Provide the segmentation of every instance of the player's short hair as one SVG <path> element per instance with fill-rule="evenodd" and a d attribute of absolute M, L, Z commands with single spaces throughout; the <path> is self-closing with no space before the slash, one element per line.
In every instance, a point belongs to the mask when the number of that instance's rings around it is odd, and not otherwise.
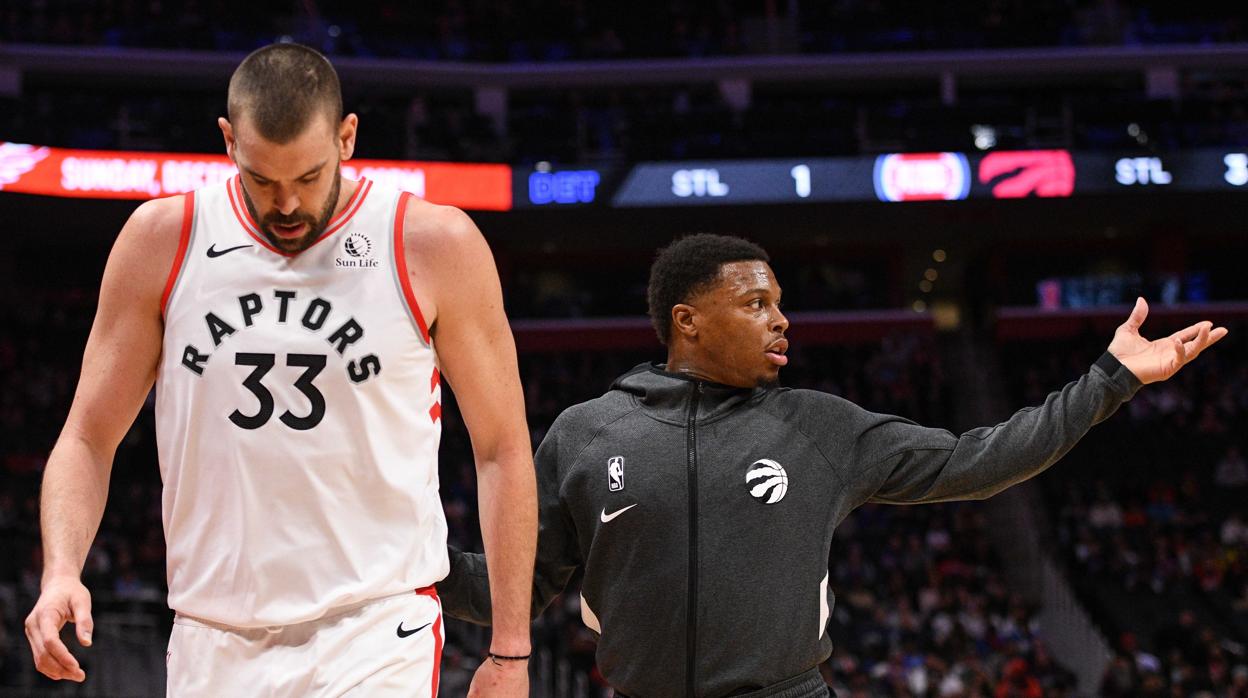
<path fill-rule="evenodd" d="M 661 343 L 667 345 L 671 334 L 671 310 L 676 304 L 685 303 L 716 281 L 723 264 L 741 261 L 770 261 L 768 254 L 758 245 L 742 238 L 704 233 L 685 236 L 660 250 L 651 268 L 647 294 L 650 318 Z"/>
<path fill-rule="evenodd" d="M 313 49 L 295 43 L 279 43 L 260 48 L 246 57 L 232 75 L 228 88 L 227 107 L 229 121 L 236 125 L 244 115 L 250 118 L 250 123 L 264 139 L 277 144 L 288 143 L 300 135 L 315 117 L 323 114 L 329 117 L 335 129 L 342 118 L 343 109 L 340 83 L 335 70 L 326 57 Z"/>

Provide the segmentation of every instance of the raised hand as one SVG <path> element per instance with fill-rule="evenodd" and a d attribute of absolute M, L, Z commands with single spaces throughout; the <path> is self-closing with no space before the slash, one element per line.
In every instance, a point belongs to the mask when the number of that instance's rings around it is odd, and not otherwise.
<path fill-rule="evenodd" d="M 1228 331 L 1225 327 L 1214 328 L 1212 322 L 1202 321 L 1178 331 L 1167 337 L 1150 341 L 1139 334 L 1139 330 L 1148 315 L 1148 305 L 1143 298 L 1138 298 L 1130 315 L 1124 323 L 1118 327 L 1108 350 L 1144 384 L 1167 380 L 1207 348 L 1227 335 Z"/>
<path fill-rule="evenodd" d="M 60 638 L 60 630 L 68 622 L 74 622 L 78 641 L 84 647 L 91 646 L 93 625 L 90 594 L 77 577 L 61 577 L 45 580 L 39 599 L 25 622 L 25 632 L 30 644 L 36 669 L 53 680 L 66 679 L 78 682 L 85 681 L 85 675 L 78 662 Z"/>

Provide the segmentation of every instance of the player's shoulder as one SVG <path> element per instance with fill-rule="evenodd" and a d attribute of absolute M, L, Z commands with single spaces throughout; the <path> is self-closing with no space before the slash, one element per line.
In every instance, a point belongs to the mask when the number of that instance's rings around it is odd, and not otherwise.
<path fill-rule="evenodd" d="M 779 388 L 768 392 L 766 398 L 760 402 L 760 408 L 770 413 L 777 418 L 788 423 L 804 425 L 808 424 L 840 421 L 864 411 L 861 407 L 850 401 L 833 394 L 817 390 L 803 389 Z"/>
<path fill-rule="evenodd" d="M 189 214 L 186 195 L 181 195 L 144 202 L 136 208 L 116 238 L 106 267 L 102 293 L 116 295 L 135 307 L 156 308 L 179 250 L 185 216 Z"/>
<path fill-rule="evenodd" d="M 188 195 L 183 194 L 146 201 L 136 208 L 130 217 L 123 231 L 140 238 L 155 238 L 162 239 L 171 235 L 177 236 L 183 227 L 185 217 L 188 213 L 187 209 Z"/>
<path fill-rule="evenodd" d="M 618 421 L 623 417 L 637 409 L 637 405 L 628 395 L 617 390 L 612 390 L 599 397 L 570 406 L 561 412 L 551 426 L 550 431 L 570 438 L 571 441 L 587 441 L 603 429 Z"/>
<path fill-rule="evenodd" d="M 186 217 L 190 215 L 187 194 L 149 200 L 137 207 L 121 230 L 114 247 L 114 256 L 124 263 L 128 262 L 138 267 L 147 269 L 159 267 L 164 263 L 171 263 L 177 252 Z"/>
<path fill-rule="evenodd" d="M 404 244 L 407 249 L 421 252 L 426 255 L 441 256 L 455 256 L 483 243 L 483 237 L 474 222 L 464 211 L 452 206 L 435 204 L 415 196 L 409 196 L 404 212 L 403 228 Z"/>

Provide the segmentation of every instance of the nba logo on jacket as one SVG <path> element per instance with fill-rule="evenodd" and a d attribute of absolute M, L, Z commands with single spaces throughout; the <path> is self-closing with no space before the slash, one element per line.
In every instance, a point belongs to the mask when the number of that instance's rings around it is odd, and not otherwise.
<path fill-rule="evenodd" d="M 609 491 L 615 492 L 624 490 L 624 457 L 619 456 L 608 459 L 608 469 Z"/>

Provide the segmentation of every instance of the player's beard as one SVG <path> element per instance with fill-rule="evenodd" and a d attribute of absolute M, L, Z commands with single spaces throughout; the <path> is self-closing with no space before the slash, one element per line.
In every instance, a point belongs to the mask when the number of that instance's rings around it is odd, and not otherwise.
<path fill-rule="evenodd" d="M 340 165 L 336 165 L 331 190 L 319 216 L 316 217 L 298 210 L 289 215 L 283 215 L 275 211 L 261 218 L 246 188 L 242 187 L 243 199 L 253 220 L 255 220 L 260 231 L 274 247 L 284 252 L 297 253 L 309 248 L 325 230 L 335 211 L 341 188 Z M 308 229 L 303 236 L 295 239 L 284 239 L 273 233 L 271 229 L 272 225 L 295 225 L 306 222 Z"/>

